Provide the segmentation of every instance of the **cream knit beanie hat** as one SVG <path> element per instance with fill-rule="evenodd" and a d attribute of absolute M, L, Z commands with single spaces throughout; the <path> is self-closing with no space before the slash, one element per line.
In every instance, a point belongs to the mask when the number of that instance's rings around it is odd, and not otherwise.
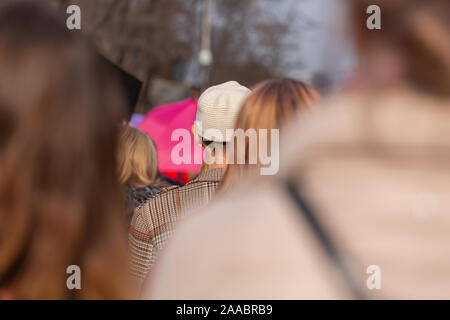
<path fill-rule="evenodd" d="M 226 136 L 226 129 L 235 129 L 235 124 L 242 105 L 245 99 L 251 92 L 249 89 L 241 85 L 235 81 L 232 81 L 208 88 L 199 98 L 195 125 L 195 130 L 198 136 L 208 141 L 217 142 L 226 142 L 232 138 Z"/>

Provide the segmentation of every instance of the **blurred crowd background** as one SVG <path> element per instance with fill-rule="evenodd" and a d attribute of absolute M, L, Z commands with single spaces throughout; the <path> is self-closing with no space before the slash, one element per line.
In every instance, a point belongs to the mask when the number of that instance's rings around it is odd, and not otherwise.
<path fill-rule="evenodd" d="M 309 82 L 323 94 L 338 88 L 351 79 L 357 61 L 349 19 L 347 3 L 330 0 L 282 0 L 278 1 L 264 0 L 106 0 L 47 0 L 61 6 L 76 4 L 81 7 L 83 32 L 91 34 L 100 51 L 111 60 L 144 82 L 144 87 L 136 112 L 145 113 L 152 107 L 183 99 L 190 95 L 193 88 L 200 89 L 232 79 L 249 87 L 265 79 L 283 76 L 301 78 Z M 210 50 L 212 58 L 210 65 L 203 65 L 199 60 L 199 54 L 202 49 Z M 210 38 L 205 43 L 204 37 Z"/>

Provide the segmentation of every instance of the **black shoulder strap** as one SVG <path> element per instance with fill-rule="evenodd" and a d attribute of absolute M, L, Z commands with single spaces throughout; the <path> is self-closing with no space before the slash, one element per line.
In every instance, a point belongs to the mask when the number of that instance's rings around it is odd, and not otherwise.
<path fill-rule="evenodd" d="M 307 223 L 326 254 L 341 276 L 354 298 L 360 300 L 366 299 L 365 294 L 361 291 L 361 287 L 357 283 L 344 261 L 336 246 L 336 242 L 334 242 L 321 224 L 316 215 L 303 196 L 295 183 L 291 181 L 287 181 L 285 184 L 285 188 L 289 196 L 296 206 L 299 212 Z"/>

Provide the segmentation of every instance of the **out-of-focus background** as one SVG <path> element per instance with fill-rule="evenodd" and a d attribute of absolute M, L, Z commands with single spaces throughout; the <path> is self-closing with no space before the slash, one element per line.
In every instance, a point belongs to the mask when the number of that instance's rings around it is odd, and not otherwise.
<path fill-rule="evenodd" d="M 47 0 L 65 11 L 69 5 L 78 5 L 81 10 L 81 32 L 89 36 L 99 52 L 112 62 L 142 82 L 140 89 L 133 90 L 131 108 L 131 123 L 150 136 L 155 143 L 158 153 L 158 165 L 161 173 L 175 182 L 185 184 L 200 171 L 200 164 L 182 165 L 171 163 L 171 152 L 177 141 L 172 141 L 172 131 L 178 127 L 190 131 L 196 115 L 197 99 L 203 90 L 212 85 L 234 80 L 250 88 L 259 82 L 273 78 L 290 77 L 307 82 L 324 96 L 354 82 L 357 59 L 353 42 L 353 33 L 348 24 L 348 1 L 321 0 L 89 0 Z M 191 135 L 192 154 L 199 148 Z"/>
<path fill-rule="evenodd" d="M 156 106 L 184 99 L 190 96 L 193 88 L 202 88 L 229 80 L 236 80 L 247 86 L 252 86 L 260 81 L 279 76 L 289 76 L 307 81 L 324 94 L 339 88 L 352 76 L 356 59 L 350 33 L 347 24 L 345 1 L 330 0 L 111 0 L 46 0 L 64 6 L 75 4 L 80 6 L 82 17 L 82 31 L 91 35 L 100 52 L 144 83 L 136 112 L 144 114 Z"/>

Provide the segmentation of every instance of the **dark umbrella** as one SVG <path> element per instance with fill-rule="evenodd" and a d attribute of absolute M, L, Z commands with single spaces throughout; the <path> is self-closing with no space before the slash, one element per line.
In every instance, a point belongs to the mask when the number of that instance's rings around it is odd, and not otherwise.
<path fill-rule="evenodd" d="M 107 66 L 111 71 L 111 73 L 116 75 L 123 90 L 127 103 L 128 108 L 127 112 L 128 120 L 130 120 L 133 113 L 134 113 L 139 96 L 142 85 L 142 82 L 138 79 L 115 64 L 103 56 L 99 54 L 102 61 L 104 61 Z"/>

